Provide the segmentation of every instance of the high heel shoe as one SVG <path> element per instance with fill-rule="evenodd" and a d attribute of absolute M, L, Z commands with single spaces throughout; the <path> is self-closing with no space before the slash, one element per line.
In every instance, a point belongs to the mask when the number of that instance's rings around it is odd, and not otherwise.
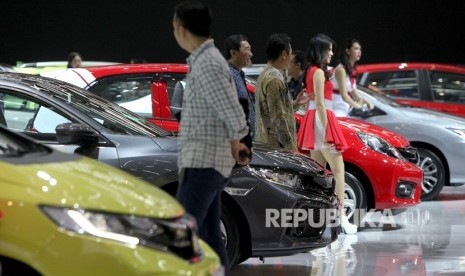
<path fill-rule="evenodd" d="M 357 225 L 352 224 L 348 219 L 347 216 L 343 215 L 342 214 L 341 221 L 341 227 L 342 231 L 346 234 L 354 234 L 358 232 L 358 228 Z"/>

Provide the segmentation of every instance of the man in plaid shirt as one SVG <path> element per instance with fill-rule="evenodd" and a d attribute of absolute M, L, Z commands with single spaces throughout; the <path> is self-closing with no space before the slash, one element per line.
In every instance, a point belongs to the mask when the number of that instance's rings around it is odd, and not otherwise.
<path fill-rule="evenodd" d="M 223 241 L 220 227 L 221 209 L 221 192 L 228 183 L 234 164 L 247 165 L 250 161 L 249 157 L 243 157 L 250 154 L 250 149 L 239 140 L 248 134 L 248 129 L 244 112 L 239 102 L 229 70 L 228 64 L 210 38 L 210 30 L 212 19 L 209 8 L 200 2 L 186 1 L 176 6 L 173 21 L 174 35 L 178 44 L 191 55 L 186 59 L 190 69 L 186 79 L 186 86 L 183 97 L 182 111 L 179 136 L 180 140 L 180 151 L 178 162 L 180 173 L 180 185 L 178 189 L 177 198 L 187 211 L 196 218 L 199 228 L 200 237 L 206 241 L 219 255 L 226 273 L 229 274 L 228 258 Z"/>

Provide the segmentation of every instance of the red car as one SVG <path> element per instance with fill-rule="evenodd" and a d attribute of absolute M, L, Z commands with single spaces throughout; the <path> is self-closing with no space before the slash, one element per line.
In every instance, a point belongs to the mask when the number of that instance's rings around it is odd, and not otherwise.
<path fill-rule="evenodd" d="M 392 132 L 377 126 L 352 119 L 343 119 L 341 125 L 350 148 L 344 152 L 344 157 L 347 174 L 346 201 L 347 208 L 353 211 L 357 208 L 364 209 L 401 209 L 419 204 L 423 177 L 422 171 L 416 164 L 418 157 L 416 149 L 411 147 L 406 139 Z M 176 87 L 180 88 L 188 70 L 187 64 L 151 64 L 129 65 L 120 65 L 80 69 L 70 74 L 77 78 L 82 78 L 91 75 L 84 83 L 88 83 L 85 88 L 95 94 L 119 104 L 134 112 L 142 115 L 155 124 L 174 132 L 178 131 L 178 122 L 175 115 L 179 110 L 178 98 L 175 91 Z M 254 90 L 253 83 L 249 83 L 249 89 Z"/>
<path fill-rule="evenodd" d="M 465 117 L 465 67 L 451 65 L 432 63 L 387 63 L 383 64 L 372 64 L 358 65 L 357 69 L 358 75 L 358 84 L 376 91 L 379 91 L 391 97 L 402 104 L 445 112 L 459 116 Z"/>

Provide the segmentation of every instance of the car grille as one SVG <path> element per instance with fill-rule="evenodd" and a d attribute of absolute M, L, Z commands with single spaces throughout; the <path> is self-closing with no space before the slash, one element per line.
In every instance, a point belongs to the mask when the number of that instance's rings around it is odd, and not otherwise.
<path fill-rule="evenodd" d="M 418 165 L 419 163 L 419 154 L 417 148 L 410 146 L 409 147 L 401 148 L 397 148 L 397 149 L 402 155 L 406 160 L 410 162 Z"/>
<path fill-rule="evenodd" d="M 310 238 L 321 239 L 323 235 L 329 231 L 333 237 L 338 229 L 338 227 L 334 227 L 333 229 L 329 229 L 328 224 L 332 223 L 334 226 L 336 221 L 328 221 L 326 214 L 328 209 L 334 213 L 337 209 L 337 197 L 336 195 L 321 197 L 321 194 L 316 195 L 312 192 L 307 190 L 298 192 L 302 194 L 305 194 L 312 199 L 303 201 L 297 203 L 294 209 L 300 209 L 307 213 L 307 219 L 303 221 L 300 221 L 296 227 L 288 227 L 286 230 L 286 235 L 292 239 L 306 239 Z M 311 218 L 308 217 L 312 214 Z"/>

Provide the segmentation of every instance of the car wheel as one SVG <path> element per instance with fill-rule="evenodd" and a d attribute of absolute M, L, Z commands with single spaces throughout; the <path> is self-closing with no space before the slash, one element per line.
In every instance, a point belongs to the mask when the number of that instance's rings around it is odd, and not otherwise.
<path fill-rule="evenodd" d="M 367 199 L 364 187 L 358 179 L 350 173 L 346 172 L 345 175 L 345 184 L 344 203 L 344 207 L 346 215 L 349 219 L 349 221 L 353 223 L 354 217 L 354 213 L 358 210 L 367 210 Z M 364 213 L 359 212 L 360 215 Z M 360 220 L 363 218 L 359 218 Z"/>
<path fill-rule="evenodd" d="M 238 264 L 240 260 L 241 255 L 240 244 L 240 240 L 239 229 L 236 221 L 232 214 L 229 211 L 226 206 L 223 205 L 222 208 L 221 225 L 221 229 L 223 236 L 223 240 L 225 244 L 228 255 L 230 266 L 231 268 Z"/>
<path fill-rule="evenodd" d="M 444 166 L 440 158 L 436 154 L 429 150 L 421 148 L 418 148 L 419 156 L 420 156 L 419 167 L 423 170 L 424 178 L 422 185 L 422 191 L 421 200 L 425 201 L 432 200 L 438 196 L 443 187 L 445 183 L 445 171 Z"/>

